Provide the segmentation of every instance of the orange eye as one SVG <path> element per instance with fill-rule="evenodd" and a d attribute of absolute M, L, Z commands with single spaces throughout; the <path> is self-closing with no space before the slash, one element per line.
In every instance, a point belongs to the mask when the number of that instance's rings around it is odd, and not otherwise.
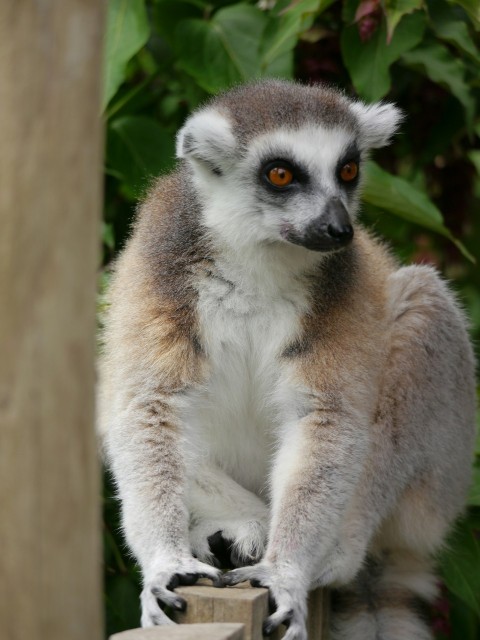
<path fill-rule="evenodd" d="M 269 180 L 271 184 L 277 187 L 285 187 L 291 184 L 293 180 L 293 173 L 289 169 L 284 167 L 279 166 L 273 168 L 269 171 L 267 175 Z"/>
<path fill-rule="evenodd" d="M 358 164 L 353 161 L 347 163 L 341 168 L 340 173 L 340 178 L 345 182 L 351 182 L 357 177 L 358 173 Z"/>

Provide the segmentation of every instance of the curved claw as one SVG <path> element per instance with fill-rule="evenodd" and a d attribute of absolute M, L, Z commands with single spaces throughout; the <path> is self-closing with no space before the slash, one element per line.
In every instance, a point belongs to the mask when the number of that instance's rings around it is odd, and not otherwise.
<path fill-rule="evenodd" d="M 180 582 L 178 574 L 174 574 L 171 578 L 167 585 L 166 589 L 173 591 L 178 585 L 179 587 Z M 155 588 L 151 590 L 153 594 Z"/>
<path fill-rule="evenodd" d="M 170 563 L 159 563 L 159 571 L 154 571 L 147 577 L 141 594 L 142 610 L 141 623 L 143 627 L 150 627 L 156 625 L 174 624 L 164 610 L 166 606 L 179 611 L 185 611 L 187 604 L 182 596 L 173 591 L 178 585 L 193 585 L 200 577 L 207 577 L 216 584 L 220 583 L 221 571 L 190 557 L 184 557 Z"/>
<path fill-rule="evenodd" d="M 235 569 L 223 575 L 224 585 L 232 586 L 248 580 L 255 587 L 265 587 L 269 589 L 269 604 L 271 615 L 264 621 L 263 628 L 264 635 L 269 636 L 273 634 L 282 623 L 287 629 L 283 640 L 307 640 L 306 619 L 306 603 L 307 591 L 302 581 L 298 579 L 298 575 L 287 572 L 283 573 L 266 562 L 262 562 L 254 566 L 249 566 Z"/>

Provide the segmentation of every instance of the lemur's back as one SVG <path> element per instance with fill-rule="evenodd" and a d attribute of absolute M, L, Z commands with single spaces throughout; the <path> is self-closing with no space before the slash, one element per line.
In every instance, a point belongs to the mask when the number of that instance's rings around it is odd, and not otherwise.
<path fill-rule="evenodd" d="M 419 266 L 399 268 L 384 246 L 355 223 L 363 161 L 370 147 L 386 145 L 399 117 L 392 105 L 363 106 L 325 88 L 266 82 L 222 96 L 192 116 L 178 137 L 179 170 L 158 182 L 141 208 L 134 232 L 116 267 L 105 336 L 100 413 L 106 448 L 123 503 L 124 533 L 143 570 L 142 622 L 145 626 L 169 622 L 159 603 L 181 608 L 181 599 L 170 590 L 175 579 L 194 574 L 220 580 L 210 543 L 222 534 L 236 569 L 220 579 L 227 586 L 248 579 L 269 587 L 278 607 L 266 622 L 268 632 L 288 621 L 286 640 L 306 640 L 305 619 L 306 593 L 315 586 L 336 586 L 332 639 L 421 640 L 432 636 L 411 606 L 414 597 L 432 598 L 436 587 L 429 560 L 462 507 L 468 484 L 475 409 L 474 363 L 464 319 L 455 299 L 433 269 Z"/>

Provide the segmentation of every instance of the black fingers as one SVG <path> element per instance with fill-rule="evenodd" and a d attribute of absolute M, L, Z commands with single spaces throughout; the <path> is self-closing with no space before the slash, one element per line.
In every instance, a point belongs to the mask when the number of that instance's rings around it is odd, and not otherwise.
<path fill-rule="evenodd" d="M 187 604 L 185 600 L 179 596 L 178 596 L 176 600 L 171 606 L 177 610 L 178 611 L 183 612 L 186 610 Z"/>
<path fill-rule="evenodd" d="M 174 592 L 175 588 L 181 585 L 194 585 L 200 577 L 210 577 L 203 573 L 188 573 L 180 574 L 178 573 L 173 575 L 168 583 L 166 588 L 155 587 L 151 589 L 152 594 L 156 597 L 161 607 L 169 606 L 178 611 L 185 611 L 186 607 L 186 601 L 180 596 Z"/>
<path fill-rule="evenodd" d="M 263 584 L 261 581 L 261 580 L 254 578 L 255 579 L 250 579 L 250 583 L 252 587 L 259 588 L 263 588 L 261 587 L 267 588 L 267 585 Z"/>
<path fill-rule="evenodd" d="M 273 634 L 273 633 L 276 629 L 278 625 L 276 625 L 271 622 L 268 619 L 263 622 L 262 628 L 262 632 L 264 636 L 269 636 Z"/>
<path fill-rule="evenodd" d="M 178 574 L 174 574 L 167 585 L 167 589 L 173 591 L 180 583 L 179 577 Z M 156 594 L 152 588 L 152 593 Z"/>
<path fill-rule="evenodd" d="M 200 573 L 188 573 L 182 574 L 178 573 L 173 575 L 168 584 L 167 587 L 168 590 L 172 591 L 178 586 L 190 586 L 194 584 L 201 578 L 205 577 L 210 578 L 207 574 L 199 572 Z"/>
<path fill-rule="evenodd" d="M 189 586 L 195 584 L 201 575 L 200 574 L 192 573 L 188 573 L 184 574 L 176 574 L 179 580 L 179 584 L 183 586 Z"/>
<path fill-rule="evenodd" d="M 245 574 L 245 569 L 235 569 L 230 571 L 222 576 L 222 580 L 224 585 L 228 586 L 232 586 L 240 583 L 249 580 L 249 576 Z"/>

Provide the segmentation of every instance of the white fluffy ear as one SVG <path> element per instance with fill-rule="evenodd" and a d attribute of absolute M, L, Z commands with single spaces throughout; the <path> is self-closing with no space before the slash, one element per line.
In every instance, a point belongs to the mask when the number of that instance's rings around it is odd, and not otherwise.
<path fill-rule="evenodd" d="M 215 109 L 209 108 L 193 114 L 178 133 L 176 143 L 176 154 L 178 158 L 193 159 L 207 164 L 214 170 L 220 170 L 225 161 L 232 157 L 236 146 L 236 142 L 229 122 L 225 116 Z"/>
<path fill-rule="evenodd" d="M 366 148 L 375 148 L 382 147 L 388 144 L 391 138 L 396 131 L 403 118 L 401 110 L 391 103 L 378 103 L 367 105 L 361 102 L 354 102 L 351 107 L 357 118 L 360 126 L 360 135 L 362 144 Z"/>

